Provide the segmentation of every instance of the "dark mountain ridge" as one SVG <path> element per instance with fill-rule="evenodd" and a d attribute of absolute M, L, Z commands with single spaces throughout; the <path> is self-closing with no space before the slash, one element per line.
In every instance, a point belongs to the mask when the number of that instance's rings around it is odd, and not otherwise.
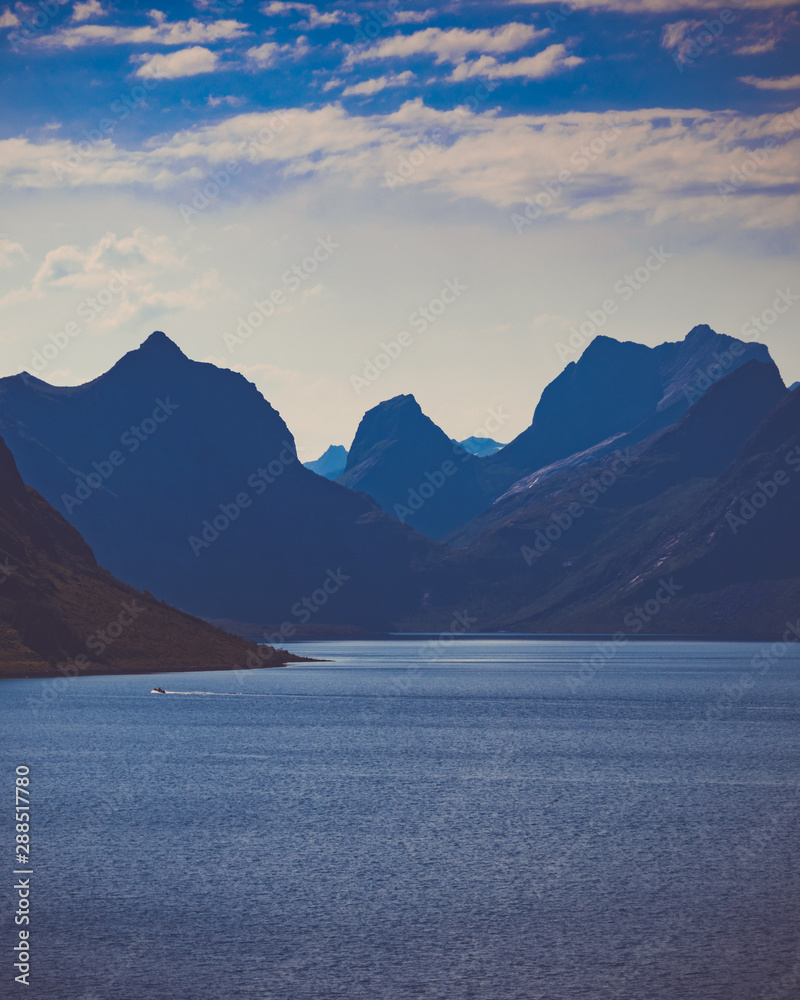
<path fill-rule="evenodd" d="M 777 630 L 794 608 L 800 564 L 796 515 L 798 476 L 782 486 L 765 514 L 743 540 L 732 530 L 729 515 L 788 463 L 800 435 L 800 405 L 784 386 L 774 365 L 752 361 L 712 387 L 677 423 L 632 448 L 612 476 L 607 461 L 592 468 L 563 470 L 529 499 L 517 494 L 496 505 L 481 534 L 463 554 L 464 563 L 476 566 L 476 576 L 495 581 L 493 592 L 476 587 L 463 598 L 479 609 L 484 628 L 550 632 L 613 632 L 622 628 L 632 606 L 651 599 L 663 577 L 674 577 L 679 589 L 644 631 L 742 634 Z M 729 605 L 723 592 L 732 585 L 738 588 Z M 743 614 L 750 600 L 758 612 Z"/>
<path fill-rule="evenodd" d="M 147 588 L 172 604 L 207 618 L 295 623 L 345 621 L 365 627 L 384 627 L 396 614 L 409 612 L 421 599 L 425 589 L 415 578 L 415 564 L 435 545 L 381 512 L 367 496 L 351 492 L 306 470 L 298 460 L 292 436 L 280 416 L 251 384 L 238 373 L 190 360 L 160 331 L 123 357 L 109 372 L 82 386 L 53 387 L 26 374 L 0 380 L 0 427 L 24 477 L 67 517 L 92 546 L 101 564 L 137 588 Z"/>
<path fill-rule="evenodd" d="M 485 472 L 497 497 L 522 478 L 557 462 L 617 438 L 616 447 L 634 445 L 658 430 L 675 422 L 716 382 L 750 360 L 771 361 L 768 350 L 764 344 L 746 344 L 726 335 L 717 334 L 708 325 L 696 325 L 682 341 L 665 343 L 655 348 L 599 336 L 592 341 L 577 362 L 573 362 L 546 388 L 535 411 L 532 424 L 498 454 L 485 460 Z"/>

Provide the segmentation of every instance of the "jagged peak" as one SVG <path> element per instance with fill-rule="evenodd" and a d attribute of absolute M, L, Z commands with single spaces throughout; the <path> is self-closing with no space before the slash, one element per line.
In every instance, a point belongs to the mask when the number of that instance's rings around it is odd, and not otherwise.
<path fill-rule="evenodd" d="M 715 339 L 721 335 L 716 332 L 707 324 L 697 324 L 689 331 L 685 338 L 685 340 Z"/>
<path fill-rule="evenodd" d="M 603 334 L 599 334 L 593 338 L 586 348 L 576 364 L 584 362 L 593 362 L 597 357 L 628 356 L 634 352 L 645 353 L 650 353 L 653 349 L 634 341 L 621 341 Z"/>
<path fill-rule="evenodd" d="M 148 336 L 138 349 L 139 352 L 156 353 L 164 355 L 178 356 L 182 358 L 186 358 L 186 356 L 177 345 L 162 331 L 155 331 Z"/>
<path fill-rule="evenodd" d="M 401 394 L 383 401 L 375 406 L 372 410 L 377 411 L 388 409 L 402 409 L 406 408 L 421 411 L 421 407 L 413 394 Z"/>

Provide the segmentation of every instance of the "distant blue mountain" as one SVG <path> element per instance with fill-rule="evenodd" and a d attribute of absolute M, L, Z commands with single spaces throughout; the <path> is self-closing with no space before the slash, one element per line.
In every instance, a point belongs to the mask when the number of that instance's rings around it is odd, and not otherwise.
<path fill-rule="evenodd" d="M 331 445 L 318 460 L 303 463 L 306 468 L 329 480 L 337 480 L 344 472 L 347 464 L 348 450 L 342 446 Z"/>
<path fill-rule="evenodd" d="M 458 443 L 463 450 L 477 457 L 487 457 L 495 454 L 506 446 L 490 438 L 478 437 L 472 436 Z"/>
<path fill-rule="evenodd" d="M 792 391 L 800 387 L 800 382 L 796 382 L 789 387 L 791 391 Z"/>
<path fill-rule="evenodd" d="M 421 409 L 413 395 L 402 395 L 383 402 L 366 413 L 360 424 L 349 453 L 346 471 L 337 481 L 348 488 L 368 494 L 388 513 L 410 524 L 420 532 L 432 538 L 442 539 L 456 526 L 478 515 L 488 504 L 477 479 L 479 460 L 450 439 Z"/>

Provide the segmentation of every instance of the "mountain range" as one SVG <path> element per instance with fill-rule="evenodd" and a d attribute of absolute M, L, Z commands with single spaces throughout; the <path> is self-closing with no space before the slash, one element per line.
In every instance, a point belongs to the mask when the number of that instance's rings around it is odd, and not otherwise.
<path fill-rule="evenodd" d="M 310 470 L 299 462 L 290 429 L 254 386 L 239 374 L 189 359 L 160 331 L 97 379 L 79 387 L 54 387 L 26 373 L 0 380 L 0 428 L 24 479 L 80 532 L 101 565 L 127 584 L 192 614 L 215 620 L 269 623 L 288 639 L 298 627 L 328 626 L 407 630 L 448 629 L 456 610 L 484 631 L 619 632 L 638 600 L 652 603 L 672 579 L 676 588 L 638 630 L 736 634 L 779 629 L 796 601 L 796 480 L 789 460 L 800 428 L 800 396 L 786 389 L 765 345 L 738 341 L 698 325 L 681 341 L 652 348 L 599 336 L 543 393 L 529 428 L 500 450 L 455 443 L 408 394 L 385 401 L 364 414 L 351 448 L 332 447 Z M 735 525 L 737 506 L 773 487 L 761 479 L 781 471 L 789 478 L 769 500 L 770 511 Z"/>
<path fill-rule="evenodd" d="M 331 445 L 320 458 L 314 461 L 303 463 L 305 467 L 328 479 L 337 480 L 344 474 L 347 466 L 348 450 L 342 446 Z M 461 442 L 452 441 L 453 445 L 459 446 L 462 450 L 478 457 L 487 457 L 496 453 L 502 449 L 504 445 L 489 438 L 472 436 Z"/>
<path fill-rule="evenodd" d="M 242 374 L 189 360 L 162 332 L 156 332 L 96 380 L 77 387 L 53 387 L 25 373 L 0 380 L 0 428 L 24 478 L 80 531 L 103 566 L 136 588 L 147 589 L 174 606 L 207 618 L 304 624 L 308 621 L 345 621 L 370 627 L 416 607 L 422 587 L 416 580 L 414 564 L 436 544 L 382 512 L 373 500 L 314 474 L 299 463 L 293 438 L 280 416 Z"/>
<path fill-rule="evenodd" d="M 451 557 L 481 568 L 461 595 L 487 630 L 554 632 L 746 634 L 777 632 L 796 620 L 800 583 L 799 538 L 796 515 L 800 476 L 800 396 L 786 390 L 773 363 L 751 362 L 720 381 L 675 424 L 650 436 L 637 446 L 607 455 L 594 464 L 562 468 L 525 492 L 510 493 L 475 524 L 466 526 Z M 647 606 L 670 580 L 675 592 L 652 614 L 634 615 L 633 608 Z M 474 583 L 481 576 L 496 582 L 492 593 Z"/>

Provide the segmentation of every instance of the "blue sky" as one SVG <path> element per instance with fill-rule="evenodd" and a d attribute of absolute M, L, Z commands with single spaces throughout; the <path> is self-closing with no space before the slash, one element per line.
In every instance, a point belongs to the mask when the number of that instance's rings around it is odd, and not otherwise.
<path fill-rule="evenodd" d="M 92 379 L 155 329 L 163 329 L 192 357 L 240 369 L 284 415 L 306 460 L 333 443 L 349 444 L 363 411 L 400 392 L 414 392 L 426 412 L 455 437 L 488 429 L 508 440 L 528 424 L 541 390 L 595 333 L 652 344 L 682 338 L 695 323 L 768 344 L 788 381 L 799 378 L 797 247 L 800 158 L 800 7 L 775 0 L 738 0 L 726 7 L 702 0 L 583 0 L 567 3 L 237 3 L 227 0 L 153 5 L 44 1 L 0 7 L 0 70 L 6 102 L 0 139 L 3 210 L 0 241 L 0 325 L 4 375 L 27 369 L 58 385 Z"/>

